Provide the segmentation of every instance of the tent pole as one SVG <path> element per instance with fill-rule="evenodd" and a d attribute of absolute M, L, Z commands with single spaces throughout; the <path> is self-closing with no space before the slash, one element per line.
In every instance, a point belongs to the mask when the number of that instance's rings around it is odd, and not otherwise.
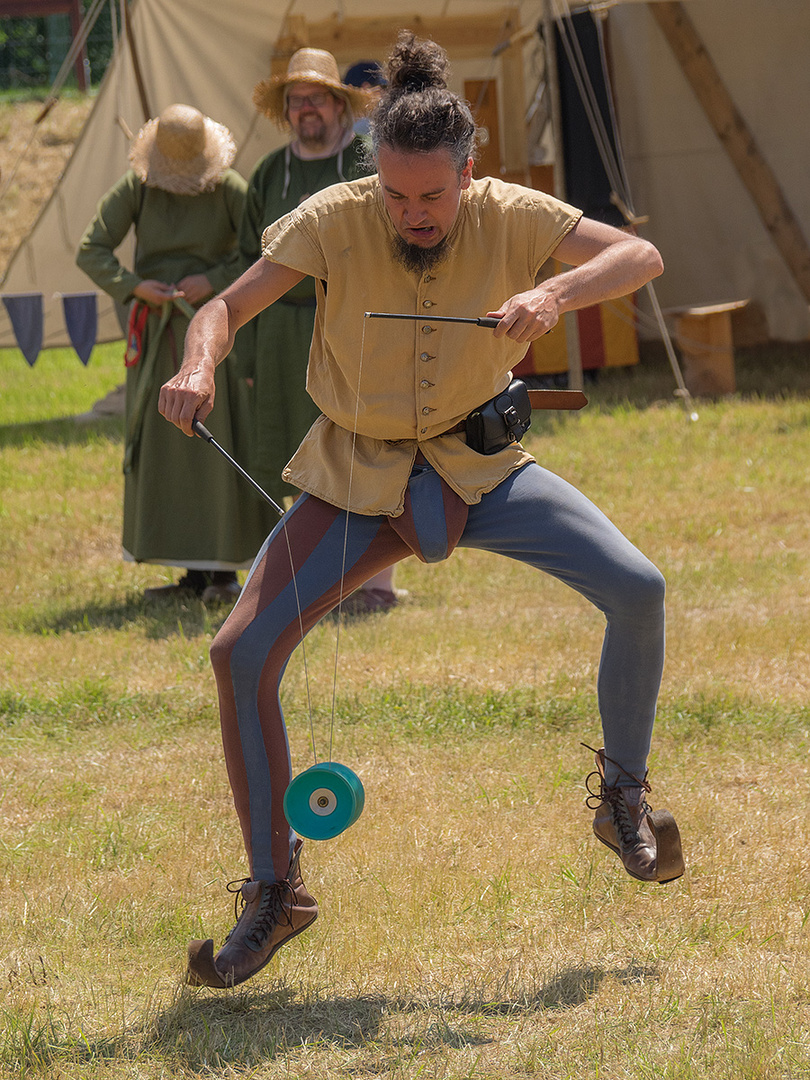
<path fill-rule="evenodd" d="M 123 5 L 126 34 L 139 96 L 145 124 L 152 116 L 149 105 L 133 29 L 128 0 Z"/>
<path fill-rule="evenodd" d="M 550 96 L 551 110 L 552 135 L 554 147 L 554 196 L 560 199 L 565 199 L 564 161 L 562 147 L 562 124 L 557 62 L 554 33 L 554 22 L 551 10 L 551 0 L 544 0 L 543 32 L 545 51 L 545 77 Z"/>
<path fill-rule="evenodd" d="M 790 207 L 775 175 L 761 153 L 752 134 L 725 86 L 710 55 L 682 3 L 675 0 L 663 0 L 663 2 L 648 2 L 647 7 L 662 30 L 709 121 L 754 201 L 766 229 L 770 233 L 792 276 L 805 298 L 810 302 L 810 250 L 799 223 Z"/>
<path fill-rule="evenodd" d="M 551 10 L 552 0 L 545 0 L 543 14 L 543 29 L 545 52 L 546 82 L 550 93 L 552 132 L 554 147 L 554 193 L 557 198 L 565 200 L 566 194 L 560 97 L 555 36 L 555 21 Z M 582 364 L 577 313 L 574 311 L 563 314 L 563 322 L 565 330 L 568 367 L 568 384 L 570 389 L 581 390 L 583 386 Z"/>

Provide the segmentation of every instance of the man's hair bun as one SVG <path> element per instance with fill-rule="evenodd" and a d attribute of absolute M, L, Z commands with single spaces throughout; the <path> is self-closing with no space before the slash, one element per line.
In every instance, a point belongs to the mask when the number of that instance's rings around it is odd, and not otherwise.
<path fill-rule="evenodd" d="M 387 64 L 387 72 L 390 90 L 395 94 L 419 92 L 431 87 L 446 88 L 447 82 L 448 59 L 442 47 L 430 40 L 417 39 L 411 31 L 401 31 Z"/>

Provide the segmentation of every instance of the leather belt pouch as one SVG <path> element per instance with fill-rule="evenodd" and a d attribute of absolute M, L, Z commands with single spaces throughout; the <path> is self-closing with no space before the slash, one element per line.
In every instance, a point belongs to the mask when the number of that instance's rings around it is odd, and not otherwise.
<path fill-rule="evenodd" d="M 505 390 L 468 415 L 466 422 L 467 444 L 476 452 L 486 455 L 496 453 L 521 439 L 531 425 L 531 405 L 526 385 L 519 379 L 514 379 Z"/>

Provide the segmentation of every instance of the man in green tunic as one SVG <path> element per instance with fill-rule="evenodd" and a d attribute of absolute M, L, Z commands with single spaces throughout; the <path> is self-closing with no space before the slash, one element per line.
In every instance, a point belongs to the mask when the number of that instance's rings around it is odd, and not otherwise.
<path fill-rule="evenodd" d="M 102 289 L 119 302 L 132 304 L 127 345 L 125 479 L 123 535 L 124 558 L 186 568 L 186 573 L 177 584 L 147 590 L 145 595 L 199 595 L 206 601 L 233 601 L 239 593 L 236 569 L 249 566 L 276 520 L 264 503 L 244 487 L 226 462 L 197 441 L 191 443 L 167 426 L 156 409 L 160 387 L 179 367 L 188 323 L 196 307 L 231 283 L 240 272 L 236 236 L 245 201 L 246 180 L 230 168 L 236 149 L 229 130 L 188 105 L 172 105 L 140 130 L 130 152 L 131 167 L 103 197 L 82 239 L 76 263 Z M 229 359 L 218 396 L 221 411 L 215 436 L 234 455 L 246 452 L 236 438 L 247 428 L 248 389 Z M 133 270 L 123 267 L 115 252 L 134 226 L 136 241 Z"/>
<path fill-rule="evenodd" d="M 254 89 L 253 100 L 257 109 L 293 136 L 288 144 L 260 159 L 250 177 L 239 239 L 243 271 L 254 264 L 261 255 L 261 236 L 264 228 L 295 208 L 309 196 L 336 183 L 356 179 L 374 172 L 364 139 L 354 133 L 354 123 L 369 107 L 374 97 L 365 90 L 342 83 L 335 58 L 326 50 L 302 48 L 291 56 L 286 73 L 260 82 Z M 249 462 L 254 477 L 278 502 L 298 492 L 280 478 L 283 470 L 320 412 L 306 391 L 306 372 L 316 312 L 315 282 L 310 276 L 241 329 L 236 344 L 239 370 L 253 385 L 253 427 Z M 360 613 L 391 608 L 402 593 L 393 586 L 393 568 L 371 579 L 345 604 L 344 611 Z"/>

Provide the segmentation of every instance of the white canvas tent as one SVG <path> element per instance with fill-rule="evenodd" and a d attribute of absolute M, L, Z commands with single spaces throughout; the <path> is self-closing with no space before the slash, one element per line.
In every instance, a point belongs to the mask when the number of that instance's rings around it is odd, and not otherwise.
<path fill-rule="evenodd" d="M 500 161 L 509 178 L 527 175 L 526 110 L 545 71 L 541 39 L 535 30 L 549 10 L 542 0 L 507 5 L 490 0 L 420 0 L 408 15 L 395 0 L 292 0 L 286 8 L 266 0 L 135 0 L 130 11 L 135 55 L 123 38 L 84 130 L 52 198 L 11 261 L 0 289 L 3 295 L 41 291 L 45 302 L 45 346 L 67 343 L 59 295 L 88 290 L 89 283 L 74 265 L 75 248 L 99 198 L 126 168 L 129 143 L 124 130 L 136 131 L 144 121 L 143 100 L 152 116 L 174 101 L 190 103 L 231 128 L 240 149 L 235 166 L 246 175 L 259 157 L 284 137 L 249 104 L 253 85 L 272 70 L 283 70 L 289 53 L 302 43 L 330 49 L 343 69 L 359 58 L 383 58 L 399 26 L 436 38 L 452 56 L 455 90 L 462 91 L 464 79 L 494 80 L 498 90 Z M 619 130 L 636 211 L 650 218 L 639 230 L 660 247 L 667 269 L 656 288 L 664 308 L 752 298 L 764 308 L 771 338 L 800 341 L 810 336 L 808 301 L 744 183 L 708 120 L 647 2 L 594 5 L 607 12 L 610 53 Z M 684 7 L 777 181 L 802 236 L 810 236 L 810 146 L 802 119 L 810 110 L 810 4 L 796 0 L 687 0 Z M 107 297 L 100 297 L 99 341 L 121 336 L 119 322 Z M 15 339 L 5 310 L 0 306 L 0 347 L 14 346 Z"/>
<path fill-rule="evenodd" d="M 696 0 L 683 5 L 738 112 L 738 117 L 719 115 L 724 137 L 737 137 L 745 164 L 735 167 L 652 14 L 653 4 L 619 5 L 610 12 L 610 36 L 615 94 L 625 155 L 637 206 L 650 220 L 641 232 L 661 248 L 667 271 L 656 288 L 664 306 L 700 305 L 749 298 L 762 306 L 771 338 L 789 341 L 806 340 L 810 334 L 810 254 L 806 245 L 810 242 L 810 144 L 802 117 L 810 106 L 810 5 L 804 0 Z M 753 185 L 766 165 L 780 190 L 767 192 L 759 208 L 742 178 Z M 789 270 L 782 248 L 791 245 L 794 273 Z M 718 97 L 718 87 L 704 88 L 711 99 Z M 735 128 L 740 120 L 748 126 L 745 136 Z M 796 263 L 801 263 L 802 288 L 796 278 Z M 656 11 L 678 5 L 657 4 Z M 754 159 L 757 147 L 765 164 Z"/>

